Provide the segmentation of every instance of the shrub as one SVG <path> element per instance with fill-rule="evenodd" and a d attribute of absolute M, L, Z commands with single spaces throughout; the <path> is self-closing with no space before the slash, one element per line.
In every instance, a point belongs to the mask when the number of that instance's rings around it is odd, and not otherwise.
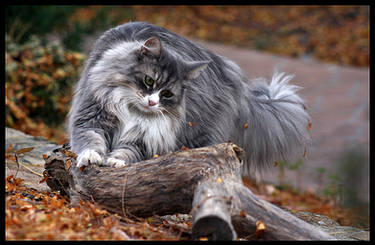
<path fill-rule="evenodd" d="M 69 103 L 72 97 L 72 85 L 78 79 L 79 69 L 83 63 L 84 57 L 82 54 L 70 51 L 65 51 L 61 44 L 56 42 L 43 45 L 38 37 L 32 36 L 29 41 L 22 44 L 17 44 L 8 36 L 6 36 L 6 80 L 5 84 L 6 118 L 6 126 L 18 129 L 31 134 L 42 135 L 48 138 L 55 135 L 54 128 L 62 127 L 69 108 Z"/>

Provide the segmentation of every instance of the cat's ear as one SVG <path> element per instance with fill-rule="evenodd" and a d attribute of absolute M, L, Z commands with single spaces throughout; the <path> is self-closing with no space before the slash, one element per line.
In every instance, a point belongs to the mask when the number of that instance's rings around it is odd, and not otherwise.
<path fill-rule="evenodd" d="M 161 52 L 162 48 L 160 39 L 156 37 L 150 37 L 152 38 L 147 39 L 143 45 L 141 47 L 141 53 L 142 55 L 151 56 L 156 58 L 160 57 Z"/>
<path fill-rule="evenodd" d="M 207 61 L 200 61 L 190 62 L 187 64 L 187 68 L 186 79 L 194 79 L 198 77 L 201 73 L 208 65 L 211 61 L 209 60 Z"/>

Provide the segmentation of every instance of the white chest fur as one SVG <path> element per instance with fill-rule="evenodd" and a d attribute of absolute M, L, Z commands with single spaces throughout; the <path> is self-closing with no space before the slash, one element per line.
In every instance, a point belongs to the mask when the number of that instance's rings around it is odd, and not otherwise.
<path fill-rule="evenodd" d="M 126 105 L 123 105 L 121 109 L 122 112 L 119 117 L 120 121 L 120 130 L 114 138 L 114 144 L 121 142 L 134 142 L 140 140 L 144 143 L 148 157 L 151 157 L 156 154 L 165 154 L 174 151 L 176 147 L 176 127 L 172 124 L 174 123 L 171 118 L 166 115 L 159 114 L 153 117 L 147 117 L 134 112 L 129 112 Z"/>

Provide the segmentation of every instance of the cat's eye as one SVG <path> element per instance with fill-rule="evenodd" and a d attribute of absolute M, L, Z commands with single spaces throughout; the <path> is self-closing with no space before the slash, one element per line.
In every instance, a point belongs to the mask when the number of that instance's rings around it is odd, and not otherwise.
<path fill-rule="evenodd" d="M 171 91 L 167 90 L 163 90 L 161 93 L 161 96 L 166 98 L 170 98 L 174 95 Z"/>
<path fill-rule="evenodd" d="M 154 80 L 150 77 L 146 75 L 145 75 L 144 79 L 144 83 L 148 86 L 151 86 L 149 87 L 153 86 L 154 82 Z"/>

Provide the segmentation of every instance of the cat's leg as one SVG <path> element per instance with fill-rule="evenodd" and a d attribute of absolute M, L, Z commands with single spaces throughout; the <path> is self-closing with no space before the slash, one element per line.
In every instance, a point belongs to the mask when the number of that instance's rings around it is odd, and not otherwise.
<path fill-rule="evenodd" d="M 134 144 L 124 144 L 110 152 L 108 156 L 107 161 L 102 165 L 105 165 L 115 167 L 120 167 L 125 166 L 138 161 L 144 160 L 144 157 L 141 151 L 140 147 Z"/>
<path fill-rule="evenodd" d="M 76 129 L 73 135 L 71 142 L 72 146 L 72 150 L 77 154 L 77 167 L 79 168 L 83 166 L 87 166 L 90 164 L 102 165 L 105 161 L 105 157 L 107 150 L 107 146 L 106 141 L 104 137 L 101 133 L 102 130 L 97 129 L 97 130 L 92 129 L 88 130 L 80 129 Z"/>

